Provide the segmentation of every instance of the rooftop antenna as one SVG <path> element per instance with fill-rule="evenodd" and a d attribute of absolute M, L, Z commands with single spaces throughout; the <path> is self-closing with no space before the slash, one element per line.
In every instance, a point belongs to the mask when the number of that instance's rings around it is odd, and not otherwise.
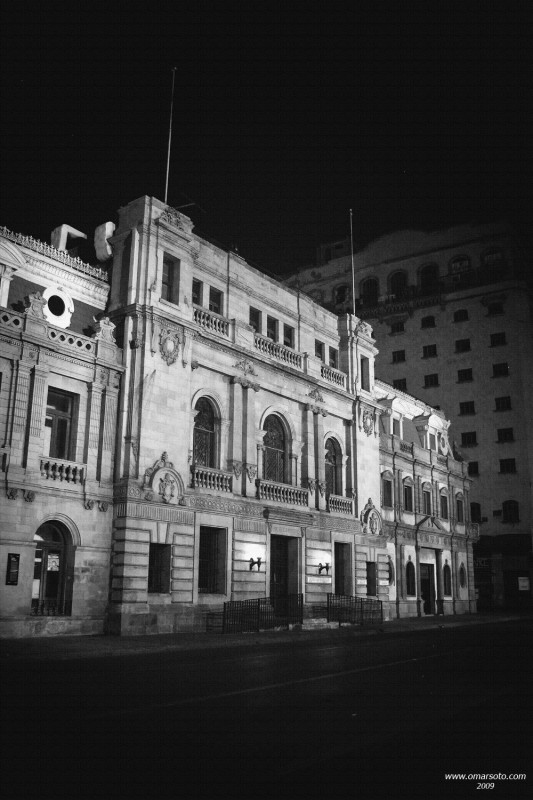
<path fill-rule="evenodd" d="M 165 189 L 164 200 L 165 204 L 167 204 L 170 158 L 171 147 L 172 127 L 173 109 L 174 95 L 174 91 L 176 67 L 172 68 L 172 86 L 171 95 L 170 112 L 169 131 L 168 144 L 167 157 L 166 174 Z"/>
<path fill-rule="evenodd" d="M 352 283 L 352 312 L 355 317 L 355 280 L 354 257 L 353 232 L 353 218 L 352 209 L 350 209 L 350 232 L 351 254 L 351 261 Z"/>

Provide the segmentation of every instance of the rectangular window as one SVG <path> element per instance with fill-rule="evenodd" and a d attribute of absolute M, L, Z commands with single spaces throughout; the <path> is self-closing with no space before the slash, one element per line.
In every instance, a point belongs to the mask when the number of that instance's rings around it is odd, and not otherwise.
<path fill-rule="evenodd" d="M 473 380 L 473 373 L 472 368 L 467 368 L 469 369 L 464 369 L 458 370 L 458 382 L 468 382 Z"/>
<path fill-rule="evenodd" d="M 193 279 L 192 286 L 192 302 L 194 305 L 201 306 L 202 304 L 203 286 L 202 282 L 196 279 Z"/>
<path fill-rule="evenodd" d="M 447 520 L 448 518 L 448 497 L 444 494 L 440 494 L 440 514 L 441 518 Z"/>
<path fill-rule="evenodd" d="M 432 515 L 431 493 L 429 490 L 423 490 L 423 506 L 425 515 Z"/>
<path fill-rule="evenodd" d="M 209 310 L 214 313 L 221 315 L 223 314 L 223 293 L 220 291 L 210 286 L 209 299 Z"/>
<path fill-rule="evenodd" d="M 148 593 L 169 593 L 170 587 L 171 545 L 161 544 L 149 544 Z"/>
<path fill-rule="evenodd" d="M 469 432 L 465 432 L 461 434 L 461 443 L 462 447 L 471 447 L 477 445 L 477 434 L 474 430 Z"/>
<path fill-rule="evenodd" d="M 507 344 L 506 337 L 506 332 L 497 332 L 499 333 L 494 333 L 490 335 L 490 346 L 495 347 L 502 346 Z"/>
<path fill-rule="evenodd" d="M 459 353 L 471 351 L 470 339 L 461 339 L 455 341 L 455 352 Z"/>
<path fill-rule="evenodd" d="M 460 415 L 475 415 L 475 401 L 460 402 Z"/>
<path fill-rule="evenodd" d="M 403 333 L 405 329 L 404 327 L 404 323 L 403 321 L 401 322 L 395 322 L 391 324 L 391 334 L 396 334 Z"/>
<path fill-rule="evenodd" d="M 294 349 L 295 329 L 291 326 L 284 324 L 283 329 L 283 344 L 287 347 Z"/>
<path fill-rule="evenodd" d="M 174 304 L 179 304 L 179 293 L 180 261 L 165 255 L 163 259 L 162 291 L 161 298 Z"/>
<path fill-rule="evenodd" d="M 392 491 L 392 481 L 387 479 L 383 479 L 382 483 L 383 491 L 383 506 L 390 508 L 394 505 L 392 499 L 393 498 Z"/>
<path fill-rule="evenodd" d="M 435 344 L 430 344 L 432 345 L 427 345 L 423 346 L 423 358 L 429 358 L 436 357 L 437 355 L 437 345 Z"/>
<path fill-rule="evenodd" d="M 511 410 L 512 407 L 511 402 L 511 396 L 505 396 L 503 397 L 499 397 L 495 398 L 495 411 L 504 411 Z"/>
<path fill-rule="evenodd" d="M 497 439 L 498 443 L 513 442 L 514 440 L 514 435 L 513 428 L 506 428 L 502 429 L 497 429 Z"/>
<path fill-rule="evenodd" d="M 500 302 L 493 302 L 488 305 L 487 315 L 490 316 L 500 315 L 504 313 L 503 304 Z"/>
<path fill-rule="evenodd" d="M 261 333 L 261 313 L 257 308 L 250 307 L 249 312 L 249 323 L 256 333 Z"/>
<path fill-rule="evenodd" d="M 266 334 L 268 338 L 275 342 L 279 341 L 278 340 L 278 323 L 277 319 L 270 317 L 272 316 L 267 316 L 267 332 Z"/>
<path fill-rule="evenodd" d="M 500 473 L 507 473 L 507 474 L 516 472 L 516 463 L 514 458 L 507 459 L 500 459 L 499 464 L 500 462 Z"/>
<path fill-rule="evenodd" d="M 400 437 L 401 435 L 401 429 L 400 420 L 396 418 L 393 418 L 393 435 Z"/>
<path fill-rule="evenodd" d="M 430 433 L 429 436 L 429 446 L 430 450 L 435 451 L 436 449 L 436 439 L 435 434 Z"/>
<path fill-rule="evenodd" d="M 507 377 L 509 374 L 509 370 L 508 363 L 499 363 L 497 364 L 493 364 L 493 377 Z"/>
<path fill-rule="evenodd" d="M 361 388 L 366 391 L 370 391 L 370 362 L 368 358 L 361 356 L 360 362 L 361 372 Z"/>
<path fill-rule="evenodd" d="M 429 374 L 424 376 L 424 387 L 426 388 L 431 387 L 435 387 L 439 385 L 439 381 L 438 374 Z"/>
<path fill-rule="evenodd" d="M 459 322 L 466 321 L 469 319 L 468 310 L 466 309 L 460 309 L 454 312 L 453 322 Z"/>
<path fill-rule="evenodd" d="M 457 509 L 457 522 L 459 523 L 463 523 L 464 521 L 464 504 L 462 499 L 457 499 L 456 503 Z"/>
<path fill-rule="evenodd" d="M 337 349 L 329 347 L 329 366 L 335 369 L 338 369 L 339 358 L 339 354 Z"/>
<path fill-rule="evenodd" d="M 468 462 L 468 472 L 469 476 L 478 476 L 479 474 L 479 463 L 476 461 L 472 461 Z"/>
<path fill-rule="evenodd" d="M 400 378 L 402 379 L 397 379 L 393 380 L 393 388 L 394 388 L 400 391 L 406 392 L 407 390 L 407 383 L 405 378 Z"/>
<path fill-rule="evenodd" d="M 399 350 L 397 351 L 393 351 L 392 354 L 392 363 L 398 363 L 405 362 L 406 358 L 405 357 L 405 350 Z"/>
<path fill-rule="evenodd" d="M 226 529 L 201 526 L 200 531 L 198 575 L 198 589 L 199 593 L 225 594 L 226 576 Z"/>
<path fill-rule="evenodd" d="M 323 361 L 325 360 L 325 347 L 324 343 L 318 340 L 315 340 L 315 357 Z"/>
<path fill-rule="evenodd" d="M 413 487 L 409 484 L 405 484 L 403 488 L 404 500 L 404 510 L 409 512 L 413 512 Z"/>
<path fill-rule="evenodd" d="M 44 455 L 54 458 L 69 460 L 74 460 L 74 428 L 75 396 L 51 387 L 48 391 L 45 424 L 45 440 Z"/>
<path fill-rule="evenodd" d="M 432 328 L 436 327 L 435 318 L 432 316 L 426 316 L 421 319 L 421 328 Z"/>
<path fill-rule="evenodd" d="M 367 596 L 377 596 L 377 566 L 376 562 L 366 562 L 367 574 Z"/>

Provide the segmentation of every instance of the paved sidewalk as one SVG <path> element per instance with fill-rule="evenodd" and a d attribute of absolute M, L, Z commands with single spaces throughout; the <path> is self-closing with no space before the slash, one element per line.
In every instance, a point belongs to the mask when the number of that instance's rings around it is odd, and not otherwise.
<path fill-rule="evenodd" d="M 6 665 L 17 661 L 34 660 L 65 660 L 117 656 L 125 656 L 146 653 L 177 651 L 204 650 L 233 647 L 274 645 L 287 642 L 291 643 L 356 638 L 368 639 L 372 637 L 431 630 L 445 631 L 453 628 L 521 620 L 526 624 L 533 624 L 533 612 L 506 612 L 487 614 L 474 614 L 397 619 L 366 627 L 351 625 L 306 629 L 305 624 L 302 629 L 295 628 L 289 631 L 269 631 L 245 634 L 189 633 L 126 637 L 100 636 L 73 636 L 41 637 L 29 639 L 7 639 L 0 641 L 0 662 Z"/>

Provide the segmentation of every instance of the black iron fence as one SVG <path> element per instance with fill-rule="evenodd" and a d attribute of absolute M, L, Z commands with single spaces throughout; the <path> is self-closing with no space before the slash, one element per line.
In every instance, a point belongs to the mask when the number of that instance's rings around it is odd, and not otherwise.
<path fill-rule="evenodd" d="M 277 628 L 288 629 L 290 624 L 303 624 L 303 594 L 291 594 L 286 596 L 261 598 L 239 601 L 228 601 L 224 603 L 222 619 L 222 633 L 242 633 Z"/>
<path fill-rule="evenodd" d="M 383 620 L 383 612 L 382 601 L 376 599 L 334 594 L 327 594 L 327 618 L 328 622 L 338 622 L 340 627 L 341 623 L 361 624 L 359 625 L 372 624 L 380 624 Z"/>

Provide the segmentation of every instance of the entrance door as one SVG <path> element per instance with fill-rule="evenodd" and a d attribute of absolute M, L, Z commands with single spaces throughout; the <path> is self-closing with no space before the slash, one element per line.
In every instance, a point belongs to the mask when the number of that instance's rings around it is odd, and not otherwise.
<path fill-rule="evenodd" d="M 271 535 L 271 542 L 270 565 L 270 596 L 274 597 L 287 596 L 289 587 L 289 538 L 284 536 Z"/>
<path fill-rule="evenodd" d="M 73 570 L 73 548 L 69 546 L 69 533 L 63 530 L 62 524 L 46 523 L 40 527 L 34 537 L 36 545 L 32 591 L 32 614 L 45 616 L 70 614 L 72 592 Z"/>
<path fill-rule="evenodd" d="M 425 614 L 435 614 L 435 585 L 434 568 L 433 564 L 420 564 L 421 590 L 421 595 L 423 603 L 423 610 Z"/>
<path fill-rule="evenodd" d="M 351 595 L 350 545 L 345 543 L 340 543 L 336 542 L 334 546 L 335 567 L 334 570 L 334 590 L 336 594 L 345 595 Z"/>

